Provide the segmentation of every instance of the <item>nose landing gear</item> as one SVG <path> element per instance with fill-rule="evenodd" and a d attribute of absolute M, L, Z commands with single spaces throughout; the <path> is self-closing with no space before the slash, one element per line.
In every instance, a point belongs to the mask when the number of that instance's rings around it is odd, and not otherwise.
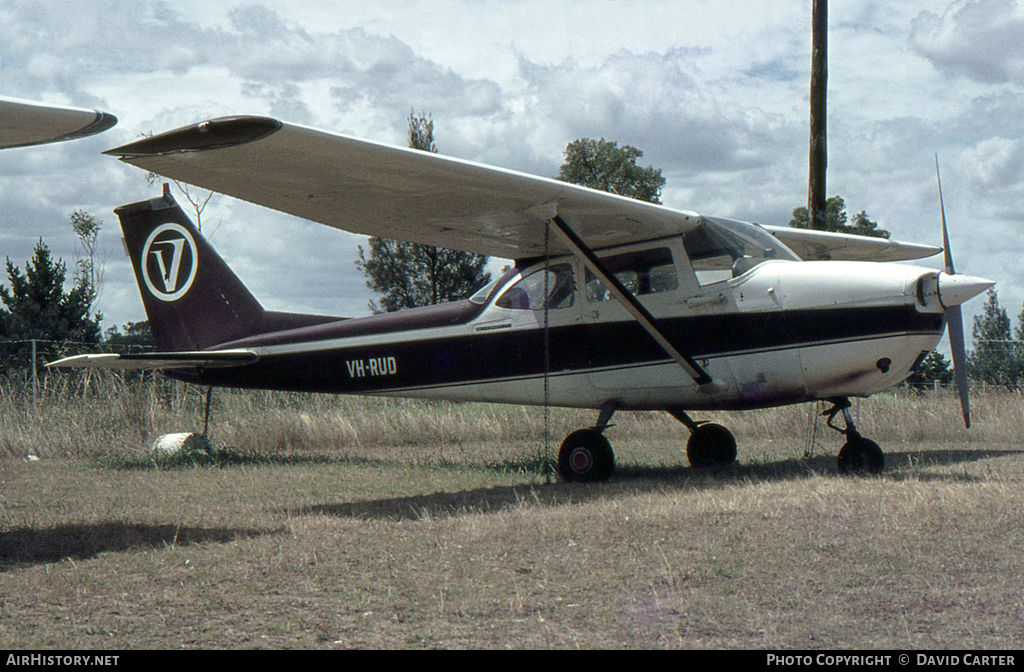
<path fill-rule="evenodd" d="M 830 400 L 833 404 L 832 408 L 822 414 L 827 417 L 826 423 L 828 427 L 845 435 L 847 440 L 840 450 L 837 456 L 837 466 L 840 474 L 865 475 L 875 475 L 881 473 L 884 468 L 884 453 L 877 443 L 860 435 L 856 428 L 849 410 L 851 405 L 848 398 L 843 397 Z M 845 428 L 841 428 L 833 424 L 834 417 L 842 412 L 845 423 Z"/>

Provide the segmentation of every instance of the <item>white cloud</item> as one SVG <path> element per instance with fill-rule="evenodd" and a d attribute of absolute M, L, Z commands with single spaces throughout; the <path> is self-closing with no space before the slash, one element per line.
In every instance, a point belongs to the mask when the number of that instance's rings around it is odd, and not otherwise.
<path fill-rule="evenodd" d="M 1016 195 L 1011 199 L 994 199 L 993 206 L 1006 213 L 1010 219 L 1020 220 L 1024 213 L 1020 207 L 1020 196 L 1024 195 L 1024 139 L 1019 138 L 1013 139 L 993 137 L 976 144 L 964 152 L 962 158 L 966 172 L 971 175 L 971 184 L 973 189 L 980 194 L 998 193 L 1003 196 Z"/>
<path fill-rule="evenodd" d="M 929 11 L 922 12 L 912 23 L 911 42 L 916 51 L 925 56 L 941 71 L 986 83 L 1021 82 L 1024 77 L 1024 16 L 1016 0 L 976 0 L 954 2 L 941 16 Z"/>

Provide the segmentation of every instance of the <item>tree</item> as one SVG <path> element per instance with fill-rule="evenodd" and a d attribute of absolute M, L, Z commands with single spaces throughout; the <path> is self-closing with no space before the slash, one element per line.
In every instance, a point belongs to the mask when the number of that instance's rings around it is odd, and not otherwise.
<path fill-rule="evenodd" d="M 115 326 L 110 327 L 104 334 L 104 344 L 119 352 L 135 352 L 155 349 L 155 341 L 148 321 L 134 322 L 129 321 L 122 326 L 123 333 Z"/>
<path fill-rule="evenodd" d="M 485 256 L 433 246 L 396 241 L 378 237 L 369 237 L 369 257 L 360 245 L 357 266 L 367 277 L 367 287 L 383 294 L 380 304 L 371 300 L 368 305 L 374 313 L 389 312 L 468 298 L 490 281 L 490 274 L 484 270 L 489 259 Z M 433 139 L 433 122 L 430 114 L 409 112 L 408 143 L 412 148 L 437 154 L 437 149 Z"/>
<path fill-rule="evenodd" d="M 96 261 L 97 247 L 97 240 L 102 224 L 100 220 L 79 209 L 74 211 L 70 216 L 71 227 L 79 239 L 79 243 L 84 253 L 77 256 L 76 262 L 75 283 L 85 285 L 89 291 L 89 313 L 91 314 L 99 297 L 102 287 L 104 272 L 104 265 Z"/>
<path fill-rule="evenodd" d="M 826 231 L 888 239 L 892 234 L 887 230 L 878 228 L 878 223 L 870 220 L 864 210 L 854 216 L 853 224 L 847 224 L 848 218 L 844 199 L 838 195 L 826 199 Z M 802 206 L 793 209 L 789 225 L 794 228 L 810 228 L 808 220 L 808 211 L 806 207 Z"/>
<path fill-rule="evenodd" d="M 488 257 L 432 246 L 407 243 L 371 236 L 369 259 L 360 246 L 360 260 L 357 264 L 369 278 L 366 285 L 378 292 L 384 292 L 380 307 L 372 300 L 369 307 L 376 313 L 387 312 L 463 299 L 470 296 L 490 281 L 490 274 L 484 271 Z"/>
<path fill-rule="evenodd" d="M 195 215 L 194 222 L 197 230 L 202 234 L 202 214 L 215 192 L 202 189 L 175 179 L 171 179 L 174 185 L 190 204 Z M 152 186 L 163 178 L 153 172 L 148 172 L 146 176 L 147 183 Z M 139 133 L 140 138 L 153 138 L 153 131 L 146 133 Z M 164 183 L 166 188 L 168 183 Z"/>
<path fill-rule="evenodd" d="M 1011 338 L 1011 324 L 1006 312 L 999 304 L 996 290 L 990 289 L 987 294 L 988 299 L 981 314 L 974 317 L 973 328 L 974 349 L 968 356 L 968 372 L 971 377 L 986 383 L 996 385 L 1015 386 L 1021 378 L 1022 362 L 1019 344 Z"/>
<path fill-rule="evenodd" d="M 69 342 L 99 343 L 101 316 L 90 317 L 90 313 L 94 292 L 85 277 L 79 277 L 70 291 L 65 291 L 66 265 L 59 259 L 54 261 L 48 248 L 40 238 L 31 260 L 26 261 L 24 273 L 7 258 L 6 266 L 10 287 L 0 285 L 0 300 L 4 307 L 0 309 L 0 338 L 7 342 L 0 356 L 0 368 L 5 370 L 29 363 L 27 355 L 32 340 L 41 341 L 50 353 L 60 352 L 62 344 Z"/>
<path fill-rule="evenodd" d="M 582 138 L 569 143 L 564 151 L 565 161 L 560 168 L 556 179 L 660 205 L 661 190 L 666 181 L 660 170 L 649 166 L 645 168 L 638 166 L 635 161 L 644 155 L 640 149 L 627 145 L 620 147 L 614 142 Z"/>
<path fill-rule="evenodd" d="M 932 350 L 922 361 L 916 370 L 906 379 L 905 384 L 916 390 L 932 390 L 936 384 L 947 387 L 953 382 L 954 374 L 949 361 L 940 353 Z"/>
<path fill-rule="evenodd" d="M 432 153 L 439 153 L 433 138 L 433 131 L 434 127 L 433 123 L 432 116 L 426 113 L 422 112 L 417 115 L 411 109 L 408 119 L 408 147 Z"/>

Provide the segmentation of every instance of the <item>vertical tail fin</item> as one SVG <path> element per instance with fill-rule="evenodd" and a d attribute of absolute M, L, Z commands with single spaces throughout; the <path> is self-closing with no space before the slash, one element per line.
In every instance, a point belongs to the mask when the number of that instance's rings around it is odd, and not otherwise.
<path fill-rule="evenodd" d="M 115 210 L 120 219 L 127 250 L 131 258 L 139 288 L 157 346 L 162 351 L 198 350 L 256 333 L 260 327 L 265 310 L 198 231 L 170 194 L 163 197 L 123 206 Z"/>

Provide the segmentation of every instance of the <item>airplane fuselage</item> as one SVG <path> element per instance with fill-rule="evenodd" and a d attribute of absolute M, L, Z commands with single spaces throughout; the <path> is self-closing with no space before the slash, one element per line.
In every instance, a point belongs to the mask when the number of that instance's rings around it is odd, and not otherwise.
<path fill-rule="evenodd" d="M 682 344 L 713 380 L 699 385 L 615 302 L 596 295 L 582 265 L 572 258 L 552 259 L 546 266 L 572 276 L 571 295 L 549 310 L 518 306 L 508 297 L 524 279 L 545 269 L 543 262 L 508 273 L 482 297 L 463 302 L 268 333 L 221 344 L 216 349 L 245 348 L 259 353 L 259 361 L 245 367 L 203 370 L 197 375 L 201 383 L 227 386 L 533 404 L 544 404 L 544 378 L 547 371 L 550 405 L 596 408 L 610 401 L 628 409 L 724 409 L 765 407 L 839 396 L 864 396 L 886 389 L 906 377 L 917 360 L 936 345 L 944 330 L 944 313 L 936 298 L 921 287 L 938 275 L 933 269 L 866 262 L 765 261 L 736 277 L 700 284 L 676 239 L 629 247 L 628 253 L 668 249 L 676 279 L 640 298 L 672 341 Z M 559 278 L 549 271 L 551 291 Z"/>

